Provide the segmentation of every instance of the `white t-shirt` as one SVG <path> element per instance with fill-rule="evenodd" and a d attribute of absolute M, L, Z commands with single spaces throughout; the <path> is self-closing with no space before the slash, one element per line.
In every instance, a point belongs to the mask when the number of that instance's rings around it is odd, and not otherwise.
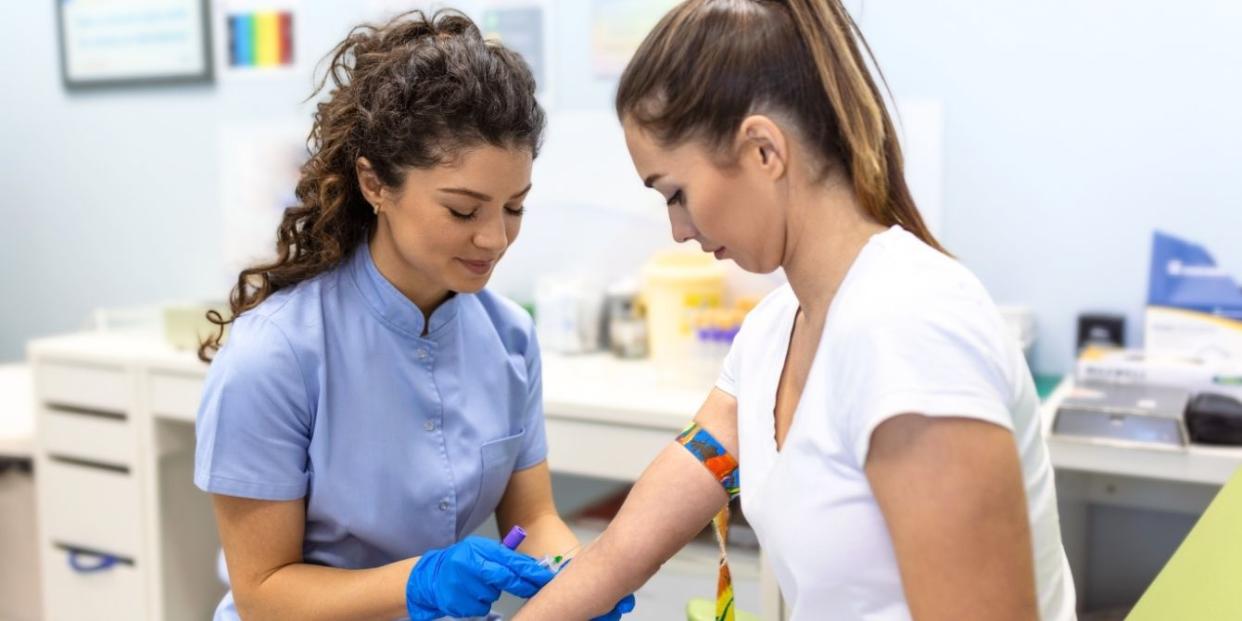
<path fill-rule="evenodd" d="M 967 269 L 897 226 L 872 237 L 855 260 L 834 299 L 795 417 L 779 453 L 773 435 L 775 397 L 799 303 L 788 284 L 773 292 L 750 313 L 725 362 L 717 387 L 737 397 L 742 508 L 771 562 L 794 621 L 827 619 L 902 620 L 910 617 L 890 536 L 863 470 L 872 432 L 883 420 L 904 413 L 979 418 L 1013 431 L 1019 451 L 1028 505 L 1041 617 L 1048 621 L 1075 619 L 1074 588 L 1061 540 L 1053 472 L 1040 430 L 1037 394 L 1024 357 L 983 286 Z"/>

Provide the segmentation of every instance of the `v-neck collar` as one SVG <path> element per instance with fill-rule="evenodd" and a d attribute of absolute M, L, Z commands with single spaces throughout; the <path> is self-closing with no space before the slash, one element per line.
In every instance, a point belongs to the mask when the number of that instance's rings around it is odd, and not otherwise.
<path fill-rule="evenodd" d="M 799 428 L 800 411 L 810 388 L 829 332 L 829 321 L 843 294 L 854 278 L 858 267 L 873 247 L 882 245 L 891 232 L 905 230 L 895 225 L 870 237 L 855 257 L 848 269 L 826 311 L 824 322 L 807 376 L 807 381 L 799 395 L 793 410 L 789 428 L 782 443 L 778 448 L 776 438 L 776 404 L 781 378 L 787 364 L 797 316 L 801 309 L 801 304 L 790 286 L 789 293 L 794 302 L 792 312 L 782 321 L 782 364 L 774 365 L 775 380 L 769 378 L 764 395 L 767 404 L 763 410 L 766 414 L 765 442 L 774 458 L 774 462 L 789 449 L 791 441 L 796 438 L 795 433 Z"/>

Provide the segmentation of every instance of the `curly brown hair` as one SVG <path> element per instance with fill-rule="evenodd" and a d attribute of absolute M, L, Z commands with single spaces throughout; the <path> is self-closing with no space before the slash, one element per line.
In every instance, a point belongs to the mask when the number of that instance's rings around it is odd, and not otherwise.
<path fill-rule="evenodd" d="M 311 98 L 330 88 L 327 98 L 318 104 L 308 138 L 309 160 L 302 166 L 295 192 L 298 204 L 286 209 L 277 231 L 275 259 L 241 270 L 230 296 L 230 318 L 211 310 L 206 317 L 220 329 L 200 344 L 198 357 L 208 363 L 220 347 L 226 326 L 276 292 L 335 268 L 368 237 L 377 219 L 361 192 L 355 166 L 360 157 L 366 158 L 383 184 L 400 189 L 407 169 L 432 167 L 450 161 L 464 150 L 484 144 L 507 148 L 526 148 L 537 155 L 546 118 L 535 97 L 535 82 L 529 67 L 518 54 L 493 41 L 485 40 L 476 25 L 460 11 L 441 9 L 429 17 L 418 9 L 403 14 L 382 25 L 359 25 L 327 55 L 328 67 Z"/>

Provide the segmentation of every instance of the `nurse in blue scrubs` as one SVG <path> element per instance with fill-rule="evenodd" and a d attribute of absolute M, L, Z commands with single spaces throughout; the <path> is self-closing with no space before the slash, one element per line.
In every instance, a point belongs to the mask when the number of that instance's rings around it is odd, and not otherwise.
<path fill-rule="evenodd" d="M 568 552 L 579 544 L 554 509 L 541 403 L 540 358 L 531 319 L 519 306 L 483 288 L 519 231 L 544 119 L 529 69 L 515 53 L 483 39 L 469 19 L 450 10 L 428 18 L 415 11 L 382 26 L 355 28 L 333 53 L 310 136 L 311 154 L 296 189 L 298 204 L 287 210 L 277 232 L 276 260 L 243 271 L 231 298 L 232 316 L 212 318 L 230 333 L 205 343 L 199 355 L 212 361 L 198 415 L 195 483 L 211 494 L 232 589 L 218 607 L 215 619 L 433 619 L 483 616 L 503 591 L 528 598 L 552 578 L 532 557 Z M 516 552 L 491 538 L 466 537 L 494 513 L 503 532 L 521 524 L 529 536 Z M 633 607 L 631 596 L 606 618 L 616 618 Z"/>

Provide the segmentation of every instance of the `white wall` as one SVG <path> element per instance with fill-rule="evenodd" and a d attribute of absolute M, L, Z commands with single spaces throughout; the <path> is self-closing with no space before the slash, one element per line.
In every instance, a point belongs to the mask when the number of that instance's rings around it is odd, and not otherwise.
<path fill-rule="evenodd" d="M 218 125 L 231 119 L 262 120 L 294 115 L 309 89 L 309 79 L 302 76 L 218 86 L 164 87 L 68 94 L 61 86 L 54 2 L 8 2 L 0 4 L 0 58 L 4 58 L 4 86 L 0 91 L 0 265 L 0 360 L 23 357 L 23 344 L 30 337 L 80 328 L 95 307 L 124 307 L 175 299 L 224 296 L 215 286 L 220 243 L 216 146 Z M 320 35 L 312 22 L 306 39 L 341 36 L 344 29 L 329 22 L 322 28 L 340 32 Z"/>
<path fill-rule="evenodd" d="M 1188 0 L 1183 2 L 1050 0 L 1045 2 L 948 0 L 937 1 L 863 1 L 860 22 L 896 96 L 940 99 L 945 109 L 944 243 L 979 275 L 999 302 L 1031 304 L 1037 314 L 1041 339 L 1036 367 L 1048 370 L 1066 370 L 1072 355 L 1076 313 L 1093 308 L 1126 312 L 1132 343 L 1141 337 L 1140 310 L 1145 300 L 1151 230 L 1160 228 L 1204 243 L 1230 271 L 1242 279 L 1242 66 L 1242 4 L 1233 0 Z"/>
<path fill-rule="evenodd" d="M 1132 338 L 1140 334 L 1138 313 L 1145 296 L 1149 233 L 1157 226 L 1207 244 L 1228 268 L 1242 277 L 1242 114 L 1242 3 L 1226 0 L 1071 2 L 868 0 L 858 14 L 897 98 L 940 100 L 944 110 L 944 242 L 978 273 L 1000 302 L 1031 304 L 1042 331 L 1037 367 L 1064 371 L 1071 355 L 1074 314 L 1087 308 L 1129 312 Z M 18 358 L 28 337 L 78 328 L 93 307 L 153 303 L 168 299 L 221 297 L 218 167 L 215 150 L 218 127 L 229 122 L 282 121 L 308 112 L 299 102 L 309 91 L 309 77 L 301 74 L 267 81 L 225 80 L 213 86 L 66 94 L 60 84 L 52 3 L 35 2 L 0 2 L 0 49 L 6 83 L 0 98 L 0 359 Z M 498 276 L 497 286 L 516 294 L 540 271 L 574 258 L 588 265 L 618 258 L 634 262 L 668 235 L 657 218 L 578 211 L 558 206 L 532 211 L 523 238 Z M 553 123 L 559 110 L 600 110 L 609 107 L 613 83 L 590 77 L 589 2 L 556 0 Z M 317 57 L 364 13 L 368 4 L 303 0 L 297 54 Z"/>

